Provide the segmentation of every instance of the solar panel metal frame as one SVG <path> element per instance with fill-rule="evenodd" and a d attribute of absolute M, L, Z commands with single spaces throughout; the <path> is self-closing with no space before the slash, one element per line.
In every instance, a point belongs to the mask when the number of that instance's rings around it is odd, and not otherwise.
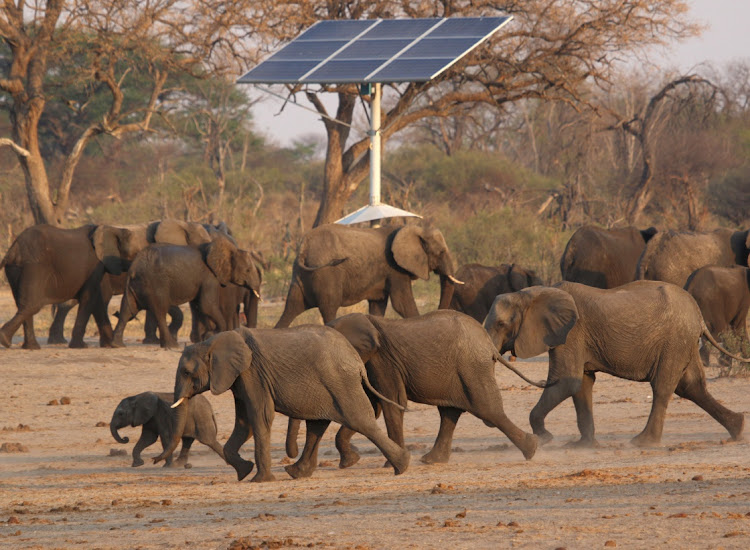
<path fill-rule="evenodd" d="M 304 31 L 293 41 L 238 79 L 238 83 L 272 84 L 276 83 L 301 84 L 390 83 L 430 81 L 483 42 L 513 18 L 511 16 L 495 17 L 349 20 L 333 20 L 319 21 Z M 388 57 L 369 56 L 351 58 L 351 53 L 358 49 L 366 51 L 367 42 L 379 42 L 381 51 L 390 49 L 388 41 L 398 42 L 396 52 Z M 422 48 L 432 40 L 439 41 L 444 51 L 440 56 L 408 55 L 411 50 Z M 451 31 L 450 27 L 476 28 L 482 27 L 481 34 Z M 450 52 L 451 39 L 458 49 L 454 52 Z"/>

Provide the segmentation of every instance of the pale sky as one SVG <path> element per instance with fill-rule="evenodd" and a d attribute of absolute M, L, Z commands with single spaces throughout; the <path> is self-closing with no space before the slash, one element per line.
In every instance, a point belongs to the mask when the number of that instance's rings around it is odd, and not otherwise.
<path fill-rule="evenodd" d="M 750 58 L 750 32 L 747 25 L 750 20 L 750 0 L 690 0 L 692 18 L 705 23 L 709 26 L 701 36 L 674 46 L 671 52 L 667 52 L 663 63 L 665 67 L 676 68 L 686 72 L 707 61 L 720 66 L 730 61 Z M 275 97 L 255 91 L 265 98 L 254 108 L 255 128 L 280 145 L 285 146 L 306 135 L 314 134 L 323 139 L 325 135 L 323 125 L 317 114 L 302 109 L 293 105 L 287 105 L 282 114 L 276 116 L 284 102 Z M 299 93 L 298 101 L 310 107 L 303 95 Z M 332 99 L 330 104 L 332 109 L 334 104 Z"/>

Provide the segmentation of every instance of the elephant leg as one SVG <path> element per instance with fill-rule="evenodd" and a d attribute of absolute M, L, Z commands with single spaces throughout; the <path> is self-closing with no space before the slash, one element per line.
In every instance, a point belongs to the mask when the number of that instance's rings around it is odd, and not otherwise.
<path fill-rule="evenodd" d="M 142 341 L 143 344 L 159 344 L 160 341 L 157 335 L 157 328 L 158 324 L 153 312 L 147 309 L 146 316 L 144 326 L 144 337 Z"/>
<path fill-rule="evenodd" d="M 10 347 L 13 336 L 18 329 L 23 324 L 41 310 L 42 305 L 35 305 L 31 306 L 23 305 L 19 305 L 19 308 L 15 315 L 0 328 L 0 344 L 6 347 Z M 33 324 L 25 325 L 25 329 L 30 333 L 25 335 L 25 339 L 32 337 L 33 342 L 24 343 L 24 349 L 39 349 L 39 344 L 33 336 Z M 32 347 L 34 343 L 37 347 Z"/>
<path fill-rule="evenodd" d="M 651 382 L 653 395 L 651 412 L 643 431 L 631 440 L 632 444 L 639 447 L 647 447 L 657 445 L 661 440 L 666 411 L 672 395 L 676 388 L 676 384 L 668 383 L 667 380 L 659 379 Z"/>
<path fill-rule="evenodd" d="M 154 306 L 153 312 L 157 322 L 159 333 L 160 347 L 168 349 L 174 349 L 178 347 L 178 343 L 176 339 L 172 337 L 166 319 L 166 317 L 168 308 L 160 304 Z"/>
<path fill-rule="evenodd" d="M 92 308 L 93 316 L 99 332 L 99 345 L 103 348 L 108 348 L 112 347 L 113 337 L 113 331 L 107 309 L 111 294 L 103 297 L 96 297 Z"/>
<path fill-rule="evenodd" d="M 104 307 L 100 289 L 92 287 L 92 283 L 89 282 L 77 296 L 79 303 L 70 341 L 69 348 L 84 348 L 88 346 L 84 341 L 85 331 L 90 317 L 96 312 L 99 317 L 97 320 L 98 325 L 103 322 L 102 311 Z M 111 324 L 109 328 L 111 333 Z M 112 337 L 110 332 L 108 336 Z M 106 323 L 109 324 L 108 318 Z"/>
<path fill-rule="evenodd" d="M 224 453 L 222 445 L 218 441 L 214 435 L 212 439 L 205 438 L 199 438 L 199 441 L 213 450 L 224 460 Z"/>
<path fill-rule="evenodd" d="M 332 321 L 336 319 L 338 308 L 338 302 L 334 303 L 329 302 L 318 306 L 321 315 L 323 319 L 323 323 L 325 324 Z"/>
<path fill-rule="evenodd" d="M 351 444 L 351 439 L 356 432 L 347 427 L 342 425 L 336 435 L 335 444 L 340 456 L 339 468 L 347 468 L 354 465 L 360 460 L 360 456 Z"/>
<path fill-rule="evenodd" d="M 371 315 L 383 317 L 385 316 L 386 308 L 387 310 L 388 296 L 384 299 L 380 300 L 369 300 L 369 314 Z"/>
<path fill-rule="evenodd" d="M 545 428 L 544 421 L 548 413 L 563 401 L 568 398 L 576 394 L 580 389 L 582 382 L 581 378 L 573 377 L 564 377 L 552 385 L 545 388 L 539 400 L 532 410 L 529 419 L 533 432 L 539 439 L 539 444 L 543 445 L 553 439 L 553 435 Z"/>
<path fill-rule="evenodd" d="M 582 381 L 581 388 L 573 397 L 576 413 L 578 429 L 581 435 L 580 439 L 571 445 L 578 447 L 594 447 L 598 445 L 595 439 L 595 432 L 593 412 L 593 403 L 592 398 L 595 379 L 595 373 L 585 372 Z"/>
<path fill-rule="evenodd" d="M 474 393 L 469 411 L 489 425 L 496 427 L 507 436 L 510 440 L 523 454 L 527 461 L 533 457 L 539 444 L 539 438 L 522 430 L 511 421 L 505 413 L 502 404 L 502 400 L 499 389 L 495 386 L 486 388 L 483 395 L 479 389 Z"/>
<path fill-rule="evenodd" d="M 178 333 L 182 325 L 184 320 L 184 316 L 181 309 L 177 306 L 169 306 L 168 313 L 171 319 L 169 326 L 169 331 L 172 336 L 176 340 L 178 336 Z"/>
<path fill-rule="evenodd" d="M 113 347 L 124 347 L 123 337 L 125 328 L 128 322 L 134 318 L 140 309 L 132 292 L 127 288 L 123 296 L 120 309 L 118 322 L 114 330 L 112 343 Z"/>
<path fill-rule="evenodd" d="M 251 482 L 259 482 L 274 481 L 275 477 L 271 471 L 270 439 L 271 433 L 271 427 L 274 415 L 274 408 L 266 403 L 265 410 L 253 411 L 255 413 L 251 419 L 251 424 L 253 431 L 254 447 L 257 470 L 256 475 L 252 478 Z"/>
<path fill-rule="evenodd" d="M 316 420 L 306 420 L 306 442 L 299 460 L 294 464 L 285 466 L 285 469 L 292 478 L 296 478 L 310 477 L 316 469 L 319 445 L 323 435 L 330 424 L 330 420 L 321 419 Z"/>
<path fill-rule="evenodd" d="M 710 359 L 711 345 L 706 341 L 704 337 L 701 337 L 700 342 L 701 345 L 700 350 L 700 357 L 702 362 L 706 367 L 710 366 Z"/>
<path fill-rule="evenodd" d="M 741 440 L 744 427 L 744 415 L 730 410 L 718 402 L 707 390 L 704 371 L 696 366 L 692 366 L 687 369 L 678 383 L 675 393 L 679 396 L 690 400 L 703 409 L 726 429 L 733 440 Z"/>
<path fill-rule="evenodd" d="M 289 327 L 294 319 L 303 312 L 309 309 L 306 304 L 304 298 L 300 285 L 293 281 L 290 286 L 285 304 L 285 307 L 281 317 L 275 326 L 275 328 L 285 328 Z"/>
<path fill-rule="evenodd" d="M 298 456 L 299 452 L 297 440 L 301 422 L 299 419 L 289 417 L 288 424 L 285 447 L 287 456 L 290 458 L 295 458 Z"/>
<path fill-rule="evenodd" d="M 143 428 L 140 438 L 136 443 L 132 451 L 133 461 L 131 465 L 133 467 L 137 467 L 145 464 L 140 455 L 143 450 L 157 441 L 158 437 L 157 433 Z M 171 464 L 172 458 L 170 454 L 166 459 L 167 462 Z"/>
<path fill-rule="evenodd" d="M 188 437 L 182 436 L 182 444 L 180 452 L 177 458 L 174 462 L 174 466 L 183 466 L 188 467 L 188 457 L 190 449 L 194 441 L 194 437 Z"/>
<path fill-rule="evenodd" d="M 68 342 L 64 335 L 64 326 L 66 318 L 69 312 L 74 308 L 76 304 L 74 300 L 71 300 L 58 304 L 54 308 L 55 310 L 53 320 L 48 333 L 48 344 L 67 344 Z"/>
<path fill-rule="evenodd" d="M 34 319 L 33 315 L 23 322 L 24 340 L 22 348 L 31 350 L 40 349 L 41 347 L 38 342 L 35 336 Z"/>
<path fill-rule="evenodd" d="M 432 449 L 421 458 L 421 461 L 428 464 L 441 463 L 447 463 L 451 453 L 451 447 L 454 431 L 459 418 L 464 411 L 453 407 L 438 406 L 438 410 L 440 415 L 440 424 L 439 431 Z"/>
<path fill-rule="evenodd" d="M 201 296 L 199 300 L 198 306 L 203 315 L 214 322 L 217 332 L 222 332 L 227 330 L 227 322 L 219 306 L 218 298 L 213 300 L 209 298 L 210 294 L 207 292 L 201 292 Z"/>
<path fill-rule="evenodd" d="M 376 445 L 393 467 L 396 475 L 403 473 L 408 467 L 410 459 L 409 451 L 392 441 L 377 425 L 374 415 L 366 416 L 360 414 L 353 418 L 347 418 L 342 421 L 342 424 L 355 431 L 360 433 Z"/>
<path fill-rule="evenodd" d="M 238 481 L 242 480 L 250 474 L 254 466 L 254 462 L 243 459 L 239 454 L 239 449 L 253 434 L 253 433 L 244 404 L 235 399 L 235 423 L 233 431 L 224 446 L 222 454 L 226 462 L 234 468 L 237 474 Z"/>

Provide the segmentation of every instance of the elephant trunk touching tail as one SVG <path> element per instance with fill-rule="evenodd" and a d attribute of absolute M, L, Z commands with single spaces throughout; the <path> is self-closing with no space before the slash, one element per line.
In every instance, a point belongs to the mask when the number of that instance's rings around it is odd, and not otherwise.
<path fill-rule="evenodd" d="M 557 382 L 557 380 L 551 383 L 541 382 L 536 382 L 529 379 L 524 374 L 514 367 L 507 361 L 506 361 L 502 355 L 498 353 L 495 357 L 495 360 L 500 362 L 507 368 L 513 372 L 525 381 L 530 384 L 536 387 L 543 388 L 549 387 L 555 385 Z"/>
<path fill-rule="evenodd" d="M 750 360 L 734 354 L 730 352 L 726 349 L 719 343 L 715 339 L 706 326 L 704 321 L 701 320 L 702 323 L 703 335 L 713 346 L 721 352 L 732 358 L 744 363 L 750 363 Z"/>

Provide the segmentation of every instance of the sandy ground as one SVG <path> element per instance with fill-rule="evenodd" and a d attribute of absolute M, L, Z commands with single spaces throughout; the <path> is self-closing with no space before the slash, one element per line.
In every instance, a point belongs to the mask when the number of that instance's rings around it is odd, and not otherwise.
<path fill-rule="evenodd" d="M 413 456 L 408 472 L 395 477 L 371 443 L 360 436 L 354 439 L 364 458 L 350 470 L 338 470 L 331 426 L 321 447 L 320 467 L 309 480 L 291 480 L 283 470 L 286 419 L 279 415 L 274 424 L 272 457 L 277 481 L 263 484 L 236 481 L 234 471 L 198 441 L 191 452 L 191 469 L 167 469 L 149 463 L 162 449 L 158 443 L 144 451 L 145 466 L 130 468 L 130 452 L 141 428 L 122 429 L 132 442 L 121 446 L 112 439 L 107 424 L 120 398 L 148 390 L 171 391 L 179 354 L 136 343 L 140 328 L 136 322 L 123 350 L 98 349 L 93 332 L 88 340 L 92 347 L 80 351 L 45 344 L 46 329 L 38 330 L 42 351 L 20 350 L 18 334 L 11 349 L 0 348 L 0 368 L 5 386 L 0 402 L 0 507 L 0 548 L 241 548 L 264 547 L 385 548 L 655 548 L 750 548 L 750 466 L 747 442 L 730 443 L 723 428 L 692 403 L 675 397 L 670 405 L 661 447 L 641 451 L 628 443 L 644 426 L 650 409 L 650 386 L 599 375 L 593 396 L 600 449 L 576 450 L 564 445 L 578 436 L 572 402 L 568 400 L 548 416 L 548 427 L 557 437 L 527 462 L 502 434 L 467 414 L 459 421 L 450 464 L 427 466 L 418 460 L 431 446 L 438 428 L 437 410 L 413 403 L 405 417 L 405 435 Z M 541 393 L 499 366 L 496 375 L 509 416 L 528 431 L 528 413 Z M 732 410 L 748 411 L 749 378 L 717 378 L 718 368 L 708 371 L 710 391 Z M 215 410 L 221 442 L 227 438 L 235 421 L 230 393 L 219 396 L 207 395 Z M 546 358 L 517 363 L 536 380 L 546 377 Z M 0 321 L 6 321 L 13 309 L 8 289 L 0 292 Z M 268 318 L 278 317 L 279 305 L 266 305 Z M 251 458 L 252 441 L 242 451 Z M 50 316 L 45 310 L 37 323 Z"/>

